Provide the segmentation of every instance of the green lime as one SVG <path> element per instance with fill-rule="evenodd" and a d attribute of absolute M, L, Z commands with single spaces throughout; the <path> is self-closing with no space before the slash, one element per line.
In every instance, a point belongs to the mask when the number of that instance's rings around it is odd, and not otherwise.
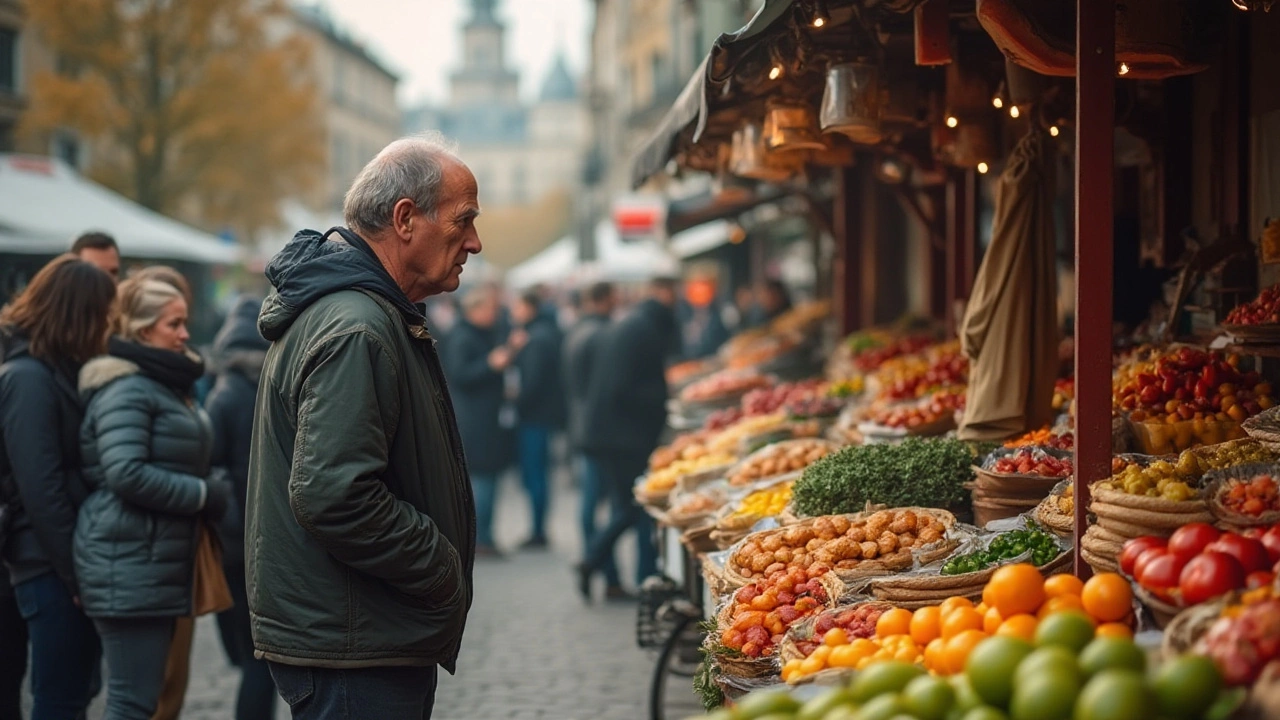
<path fill-rule="evenodd" d="M 822 720 L 853 720 L 856 714 L 857 710 L 855 706 L 843 706 L 832 709 L 827 715 L 822 718 Z"/>
<path fill-rule="evenodd" d="M 906 712 L 897 694 L 887 693 L 873 698 L 868 701 L 852 716 L 853 720 L 892 720 L 895 716 Z"/>
<path fill-rule="evenodd" d="M 1022 661 L 1035 650 L 1030 643 L 1016 637 L 997 636 L 983 640 L 971 652 L 966 663 L 965 672 L 978 695 L 989 705 L 1002 708 L 1007 707 L 1013 693 L 1013 683 L 1015 672 Z"/>
<path fill-rule="evenodd" d="M 1073 667 L 1069 670 L 1047 666 L 1034 675 L 1021 678 L 1016 685 L 1010 706 L 1010 717 L 1014 720 L 1070 720 L 1075 703 L 1080 689 L 1078 671 Z"/>
<path fill-rule="evenodd" d="M 1106 669 L 1126 669 L 1141 673 L 1146 669 L 1146 657 L 1143 651 L 1134 644 L 1132 640 L 1120 638 L 1104 637 L 1092 641 L 1079 655 L 1079 666 L 1086 677 L 1091 677 Z"/>
<path fill-rule="evenodd" d="M 1079 653 L 1094 637 L 1094 625 L 1086 615 L 1077 611 L 1065 611 L 1051 614 L 1039 622 L 1034 636 L 1035 646 L 1040 647 L 1051 645 L 1063 646 L 1074 653 Z"/>
<path fill-rule="evenodd" d="M 970 710 L 962 716 L 962 720 L 1009 720 L 1008 716 L 1000 710 L 986 706 L 982 706 Z"/>
<path fill-rule="evenodd" d="M 1153 688 L 1160 713 L 1171 720 L 1195 720 L 1201 717 L 1217 700 L 1222 684 L 1221 674 L 1212 660 L 1199 655 L 1183 655 L 1161 666 L 1154 675 Z"/>
<path fill-rule="evenodd" d="M 1151 716 L 1151 698 L 1141 673 L 1127 669 L 1104 669 L 1091 678 L 1078 697 L 1073 716 L 1074 720 L 1148 720 Z"/>
<path fill-rule="evenodd" d="M 1213 704 L 1204 715 L 1204 720 L 1229 720 L 1240 708 L 1248 697 L 1248 689 L 1244 687 L 1236 687 L 1223 690 Z"/>
<path fill-rule="evenodd" d="M 898 693 L 912 680 L 924 674 L 923 667 L 901 661 L 887 661 L 870 665 L 856 676 L 850 688 L 853 700 L 857 703 L 866 702 L 875 697 L 888 693 Z"/>
<path fill-rule="evenodd" d="M 955 707 L 964 712 L 979 706 L 983 704 L 982 698 L 977 694 L 967 676 L 963 673 L 949 676 L 948 681 L 955 692 Z"/>
<path fill-rule="evenodd" d="M 1075 678 L 1077 685 L 1080 681 L 1080 671 L 1075 653 L 1060 645 L 1049 645 L 1037 649 L 1023 660 L 1019 665 L 1015 673 L 1014 680 L 1015 688 L 1033 677 L 1046 672 L 1059 672 L 1068 673 Z"/>
<path fill-rule="evenodd" d="M 736 711 L 736 717 L 742 720 L 759 720 L 765 716 L 778 713 L 794 714 L 800 707 L 800 703 L 786 691 L 773 691 L 755 692 L 748 695 L 739 702 Z"/>
<path fill-rule="evenodd" d="M 956 692 L 946 680 L 928 675 L 914 678 L 904 689 L 901 694 L 902 701 L 907 710 L 921 720 L 945 720 L 948 711 L 956 701 Z"/>
<path fill-rule="evenodd" d="M 832 710 L 842 707 L 853 707 L 854 704 L 850 692 L 844 688 L 833 688 L 805 702 L 797 713 L 795 720 L 824 720 Z"/>

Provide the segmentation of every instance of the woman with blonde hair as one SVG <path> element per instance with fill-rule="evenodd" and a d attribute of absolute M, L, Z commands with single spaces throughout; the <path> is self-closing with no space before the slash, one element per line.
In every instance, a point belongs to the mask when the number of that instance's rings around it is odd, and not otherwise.
<path fill-rule="evenodd" d="M 80 373 L 80 391 L 87 404 L 80 437 L 85 479 L 92 492 L 80 510 L 74 548 L 83 608 L 99 630 L 107 665 L 107 698 L 105 720 L 150 720 L 162 691 L 176 618 L 192 615 L 195 559 L 202 517 L 215 523 L 226 508 L 230 490 L 226 483 L 208 480 L 212 433 L 207 415 L 192 400 L 192 386 L 203 373 L 203 362 L 187 345 L 187 303 L 184 294 L 168 283 L 144 277 L 129 279 L 120 285 L 117 298 L 118 315 L 107 355 L 88 362 Z"/>
<path fill-rule="evenodd" d="M 0 645 L 4 652 L 5 697 L 0 698 L 0 716 L 8 717 L 14 710 L 27 656 L 27 634 L 31 643 L 30 670 L 33 701 L 31 720 L 75 720 L 89 704 L 93 672 L 98 660 L 98 640 L 93 625 L 78 606 L 79 589 L 72 555 L 78 510 L 88 493 L 83 478 L 78 434 L 83 415 L 75 388 L 76 376 L 84 362 L 105 350 L 115 286 L 109 275 L 69 254 L 51 261 L 34 276 L 27 288 L 0 313 L 0 517 L 0 547 L 13 591 L 12 605 L 6 603 Z M 11 618 L 14 605 L 21 619 Z"/>

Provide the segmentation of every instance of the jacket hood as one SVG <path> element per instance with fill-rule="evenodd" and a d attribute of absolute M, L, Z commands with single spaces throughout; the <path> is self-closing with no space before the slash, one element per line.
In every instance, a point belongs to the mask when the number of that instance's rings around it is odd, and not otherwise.
<path fill-rule="evenodd" d="M 267 265 L 265 275 L 275 289 L 264 302 L 257 323 L 262 336 L 270 342 L 279 339 L 303 311 L 318 300 L 332 293 L 352 289 L 360 289 L 376 293 L 394 304 L 409 324 L 424 325 L 425 319 L 420 311 L 394 282 L 373 253 L 364 239 L 344 228 L 334 228 L 323 234 L 313 230 L 301 230 Z M 329 236 L 337 234 L 342 240 L 331 240 Z"/>
<path fill-rule="evenodd" d="M 237 300 L 219 332 L 215 337 L 212 348 L 212 363 L 216 372 L 236 371 L 255 382 L 260 377 L 270 343 L 261 335 L 257 323 L 264 302 L 259 298 L 246 296 Z"/>
<path fill-rule="evenodd" d="M 83 366 L 79 375 L 79 389 L 82 395 L 88 397 L 115 380 L 141 372 L 140 365 L 128 360 L 110 355 L 104 355 L 92 359 Z"/>

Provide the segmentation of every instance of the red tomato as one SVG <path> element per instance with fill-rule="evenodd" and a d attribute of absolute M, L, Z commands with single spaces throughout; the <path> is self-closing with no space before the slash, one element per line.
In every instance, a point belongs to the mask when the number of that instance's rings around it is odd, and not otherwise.
<path fill-rule="evenodd" d="M 1234 556 L 1215 551 L 1206 551 L 1189 561 L 1183 569 L 1180 576 L 1179 585 L 1184 603 L 1188 605 L 1198 604 L 1245 586 L 1245 573 L 1239 562 Z"/>
<path fill-rule="evenodd" d="M 1219 539 L 1220 535 L 1219 531 L 1207 523 L 1192 523 L 1183 526 L 1176 530 L 1169 539 L 1167 546 L 1169 551 L 1187 560 L 1201 553 L 1207 545 Z"/>
<path fill-rule="evenodd" d="M 1164 549 L 1168 546 L 1164 539 L 1152 536 L 1144 536 L 1130 540 L 1124 544 L 1120 559 L 1120 566 L 1124 574 L 1130 577 L 1136 577 L 1134 566 L 1139 556 L 1148 549 L 1156 548 Z"/>
<path fill-rule="evenodd" d="M 1165 555 L 1173 555 L 1166 548 L 1154 547 L 1146 550 L 1139 554 L 1134 563 L 1132 577 L 1145 585 L 1142 580 L 1145 574 L 1147 566 L 1156 559 Z M 1180 559 L 1178 566 L 1180 568 L 1186 562 Z"/>
<path fill-rule="evenodd" d="M 1137 566 L 1140 574 L 1137 579 L 1142 586 L 1162 597 L 1167 597 L 1168 591 L 1178 587 L 1181 575 L 1186 564 L 1179 556 L 1157 549 L 1146 551 Z M 1152 553 L 1158 553 L 1150 557 L 1146 556 Z"/>
<path fill-rule="evenodd" d="M 1271 565 L 1265 546 L 1258 540 L 1231 533 L 1225 533 L 1217 541 L 1205 547 L 1205 552 L 1212 551 L 1222 552 L 1234 556 L 1240 563 L 1246 573 L 1267 569 Z"/>
<path fill-rule="evenodd" d="M 1256 571 L 1246 575 L 1246 588 L 1250 590 L 1269 586 L 1275 581 L 1275 573 L 1270 571 Z"/>
<path fill-rule="evenodd" d="M 1266 549 L 1269 557 L 1273 563 L 1280 562 L 1280 525 L 1276 525 L 1268 530 L 1259 538 Z"/>

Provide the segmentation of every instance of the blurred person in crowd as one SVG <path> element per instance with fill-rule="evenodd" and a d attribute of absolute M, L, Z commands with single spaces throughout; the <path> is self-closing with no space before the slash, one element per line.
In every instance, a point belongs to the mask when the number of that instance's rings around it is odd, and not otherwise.
<path fill-rule="evenodd" d="M 26 289 L 0 312 L 0 346 L 4 349 L 0 371 L 0 504 L 4 518 L 0 523 L 0 543 L 13 597 L 0 605 L 0 682 L 4 683 L 0 709 L 8 717 L 20 717 L 15 708 L 26 665 L 29 634 L 33 720 L 73 720 L 83 714 L 91 698 L 92 677 L 99 658 L 98 636 L 82 609 L 72 550 L 78 510 L 89 492 L 83 478 L 79 440 L 82 410 L 75 383 L 82 364 L 105 350 L 115 291 L 113 279 L 96 267 L 69 254 L 53 260 L 35 275 Z"/>
<path fill-rule="evenodd" d="M 73 243 L 70 252 L 82 260 L 95 266 L 110 276 L 114 282 L 119 280 L 121 260 L 117 242 L 112 236 L 106 233 L 97 231 L 90 231 L 79 236 Z"/>
<path fill-rule="evenodd" d="M 603 570 L 619 537 L 629 529 L 636 528 L 638 544 L 637 585 L 656 571 L 656 550 L 652 535 L 652 522 L 633 497 L 632 486 L 647 466 L 649 454 L 656 448 L 666 417 L 667 385 L 665 375 L 666 363 L 680 339 L 673 309 L 677 301 L 676 281 L 662 278 L 650 282 L 649 297 L 638 303 L 626 316 L 604 329 L 592 361 L 594 369 L 585 404 L 583 450 L 595 462 L 612 503 L 627 510 L 614 518 L 588 545 L 583 562 L 576 567 L 580 594 L 590 602 L 592 576 Z"/>
<path fill-rule="evenodd" d="M 433 295 L 457 290 L 466 258 L 482 249 L 474 222 L 480 211 L 475 176 L 448 147 L 428 135 L 394 141 L 363 167 L 345 196 L 346 225 L 324 234 L 302 230 L 269 262 L 265 274 L 276 290 L 265 301 L 258 328 L 271 343 L 258 398 L 249 479 L 246 564 L 255 647 L 269 662 L 279 692 L 297 720 L 360 718 L 425 718 L 431 715 L 439 666 L 454 673 L 472 593 L 476 517 L 464 451 L 440 360 L 417 303 Z"/>
<path fill-rule="evenodd" d="M 107 666 L 106 720 L 148 720 L 156 712 L 164 686 L 177 618 L 191 616 L 194 602 L 192 586 L 200 519 L 216 524 L 232 499 L 231 484 L 208 477 L 213 438 L 208 416 L 194 401 L 192 386 L 205 370 L 201 358 L 188 348 L 187 302 L 177 287 L 158 280 L 134 277 L 120 284 L 117 315 L 107 354 L 89 361 L 80 372 L 80 391 L 87 404 L 81 434 L 81 449 L 90 495 L 80 509 L 74 547 L 82 606 L 99 631 Z"/>
<path fill-rule="evenodd" d="M 495 557 L 499 554 L 493 534 L 493 520 L 501 473 L 511 464 L 513 440 L 509 431 L 501 427 L 499 419 L 505 392 L 504 374 L 513 361 L 516 350 L 508 345 L 498 345 L 493 331 L 499 308 L 492 295 L 483 289 L 473 289 L 463 297 L 461 316 L 443 347 L 443 358 L 452 394 L 456 399 L 455 408 L 458 425 L 465 450 L 476 509 L 476 557 Z"/>
<path fill-rule="evenodd" d="M 724 322 L 721 308 L 716 296 L 717 290 L 715 280 L 708 278 L 694 278 L 687 282 L 685 288 L 685 298 L 678 305 L 677 312 L 681 326 L 683 354 L 684 359 L 700 359 L 713 355 L 729 337 L 729 332 Z"/>
<path fill-rule="evenodd" d="M 213 342 L 212 361 L 218 378 L 208 396 L 206 407 L 213 430 L 213 449 L 210 463 L 214 473 L 229 480 L 234 490 L 233 500 L 218 527 L 218 535 L 222 545 L 224 567 L 234 606 L 216 616 L 227 655 L 242 673 L 235 711 L 235 720 L 270 720 L 274 716 L 276 693 L 267 662 L 254 657 L 244 566 L 244 509 L 246 504 L 249 460 L 256 395 L 269 344 L 257 330 L 257 319 L 262 307 L 262 299 L 245 296 L 237 300 Z"/>
<path fill-rule="evenodd" d="M 790 294 L 786 287 L 779 279 L 769 279 L 757 290 L 757 301 L 752 318 L 752 327 L 758 327 L 766 325 L 779 316 L 791 309 L 792 305 Z"/>
<path fill-rule="evenodd" d="M 513 333 L 522 345 L 515 359 L 515 367 L 518 373 L 518 394 L 516 399 L 518 460 L 523 484 L 530 499 L 532 534 L 522 547 L 526 549 L 544 549 L 548 544 L 545 525 L 549 504 L 549 479 L 552 434 L 563 427 L 565 420 L 565 399 L 561 377 L 561 335 L 554 310 L 547 312 L 547 306 L 536 292 L 528 292 L 518 297 L 511 307 L 511 319 L 518 329 Z"/>
<path fill-rule="evenodd" d="M 627 512 L 625 505 L 620 505 L 605 489 L 602 475 L 594 459 L 584 452 L 586 429 L 586 406 L 593 372 L 599 369 L 593 364 L 603 332 L 607 328 L 616 304 L 616 294 L 612 284 L 601 282 L 591 286 L 581 295 L 579 319 L 565 338 L 563 358 L 563 380 L 567 398 L 569 443 L 579 472 L 581 491 L 581 520 L 584 548 L 598 534 L 597 515 L 599 505 L 608 498 L 612 517 L 619 517 Z M 600 568 L 606 579 L 606 599 L 623 599 L 628 596 L 622 585 L 612 547 Z"/>

